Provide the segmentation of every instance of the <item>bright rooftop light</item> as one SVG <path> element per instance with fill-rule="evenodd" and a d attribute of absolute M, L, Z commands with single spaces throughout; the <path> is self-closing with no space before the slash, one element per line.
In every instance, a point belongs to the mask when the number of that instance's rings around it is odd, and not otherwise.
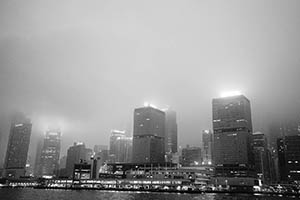
<path fill-rule="evenodd" d="M 222 98 L 226 97 L 237 96 L 243 94 L 239 91 L 224 91 L 226 92 L 222 92 L 221 95 Z"/>
<path fill-rule="evenodd" d="M 158 108 L 154 105 L 148 102 L 144 102 L 144 107 L 149 107 L 156 108 L 156 109 Z"/>

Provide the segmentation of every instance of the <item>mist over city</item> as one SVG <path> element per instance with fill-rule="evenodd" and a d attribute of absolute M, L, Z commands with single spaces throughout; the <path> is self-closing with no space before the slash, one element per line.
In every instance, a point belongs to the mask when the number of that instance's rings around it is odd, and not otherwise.
<path fill-rule="evenodd" d="M 258 1 L 193 1 L 170 0 L 160 1 L 121 0 L 109 1 L 43 1 L 31 0 L 25 1 L 0 1 L 0 169 L 4 168 L 8 145 L 15 113 L 23 113 L 32 125 L 28 154 L 34 166 L 39 143 L 52 128 L 60 133 L 59 158 L 66 156 L 69 148 L 76 142 L 83 142 L 87 148 L 93 149 L 95 145 L 105 145 L 109 148 L 113 130 L 124 131 L 127 137 L 134 137 L 136 109 L 140 108 L 149 107 L 162 111 L 169 110 L 176 112 L 176 151 L 187 146 L 203 148 L 203 131 L 208 130 L 212 133 L 217 131 L 213 115 L 213 99 L 222 98 L 222 94 L 234 91 L 249 100 L 249 116 L 250 125 L 245 125 L 251 133 L 261 132 L 267 138 L 270 151 L 277 149 L 277 138 L 300 133 L 300 128 L 300 2 L 295 0 L 286 1 L 274 0 Z"/>

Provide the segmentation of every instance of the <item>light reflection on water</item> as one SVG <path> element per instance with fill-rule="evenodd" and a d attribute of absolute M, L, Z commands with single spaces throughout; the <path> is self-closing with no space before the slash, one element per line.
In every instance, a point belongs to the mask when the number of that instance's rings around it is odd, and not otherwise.
<path fill-rule="evenodd" d="M 267 196 L 255 195 L 237 194 L 231 195 L 233 194 L 186 194 L 164 193 L 136 192 L 105 191 L 88 191 L 80 190 L 82 191 L 62 190 L 48 190 L 32 189 L 26 188 L 28 189 L 0 189 L 0 200 L 57 200 L 85 200 L 83 199 L 92 200 L 104 200 L 102 199 L 115 200 L 119 199 L 126 200 L 182 200 L 180 199 L 189 200 L 275 200 L 296 199 L 292 197 Z"/>

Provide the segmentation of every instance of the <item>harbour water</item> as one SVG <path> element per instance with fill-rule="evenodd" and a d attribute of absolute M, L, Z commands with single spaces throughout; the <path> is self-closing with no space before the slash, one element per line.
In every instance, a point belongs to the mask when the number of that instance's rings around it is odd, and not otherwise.
<path fill-rule="evenodd" d="M 186 200 L 279 200 L 298 199 L 295 197 L 259 195 L 239 194 L 216 194 L 212 193 L 206 194 L 185 194 L 163 193 L 137 192 L 130 192 L 108 191 L 98 191 L 100 190 L 93 191 L 79 190 L 81 191 L 73 190 L 45 190 L 28 188 L 18 189 L 2 188 L 0 191 L 0 199 L 3 200 L 86 200 L 115 200 L 119 199 L 126 200 L 179 200 L 183 199 Z"/>

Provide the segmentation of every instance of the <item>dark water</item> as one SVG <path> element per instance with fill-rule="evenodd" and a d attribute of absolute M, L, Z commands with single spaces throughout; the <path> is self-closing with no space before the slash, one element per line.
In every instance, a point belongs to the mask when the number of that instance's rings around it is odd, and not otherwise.
<path fill-rule="evenodd" d="M 275 200 L 298 199 L 294 197 L 264 196 L 247 195 L 239 194 L 234 195 L 220 194 L 180 194 L 158 193 L 148 193 L 126 192 L 104 191 L 82 191 L 60 190 L 50 190 L 28 189 L 5 189 L 1 188 L 0 191 L 0 200 L 86 200 L 105 200 L 103 199 L 114 200 L 118 199 L 127 200 L 177 200 L 183 199 L 186 200 Z"/>

